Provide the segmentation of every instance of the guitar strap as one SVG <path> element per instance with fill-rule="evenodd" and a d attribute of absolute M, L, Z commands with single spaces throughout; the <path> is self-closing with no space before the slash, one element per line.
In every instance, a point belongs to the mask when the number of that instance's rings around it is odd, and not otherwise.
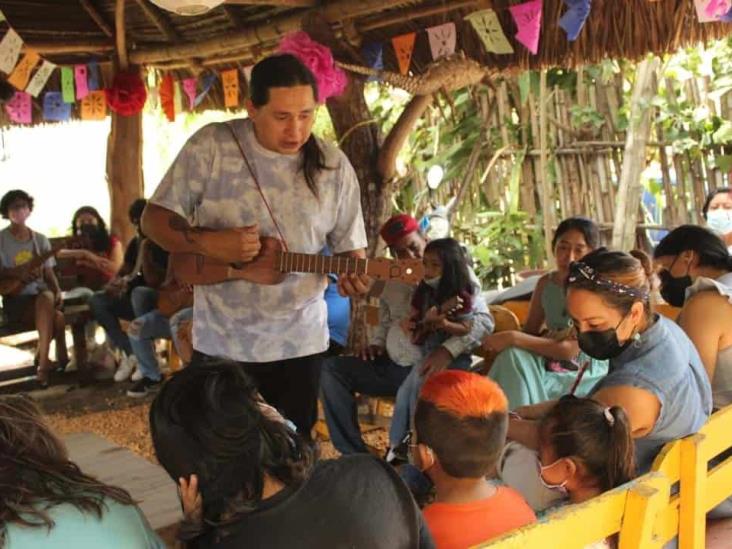
<path fill-rule="evenodd" d="M 275 218 L 272 210 L 264 194 L 255 172 L 233 127 L 228 121 L 226 125 L 229 129 L 236 143 L 258 191 L 273 223 L 278 233 L 283 245 L 284 251 L 288 251 L 288 248 L 286 240 Z"/>

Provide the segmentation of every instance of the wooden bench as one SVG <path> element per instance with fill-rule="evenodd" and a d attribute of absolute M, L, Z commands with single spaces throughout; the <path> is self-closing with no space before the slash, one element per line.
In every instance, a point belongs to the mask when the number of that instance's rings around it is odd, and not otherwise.
<path fill-rule="evenodd" d="M 732 455 L 710 468 L 710 462 L 719 455 L 732 449 L 732 404 L 714 414 L 699 432 L 667 444 L 655 459 L 650 473 L 632 482 L 578 505 L 571 505 L 549 514 L 536 524 L 519 529 L 479 547 L 494 549 L 524 548 L 529 549 L 549 548 L 578 549 L 614 534 L 619 534 L 619 549 L 632 548 L 660 548 L 678 536 L 678 549 L 704 549 L 706 540 L 706 514 L 720 503 L 732 495 Z"/>
<path fill-rule="evenodd" d="M 650 473 L 615 489 L 577 505 L 568 505 L 546 515 L 539 522 L 513 531 L 497 539 L 477 546 L 481 548 L 500 549 L 582 549 L 592 543 L 617 535 L 619 549 L 647 549 L 660 547 L 654 538 L 652 527 L 664 503 L 668 498 L 669 480 L 662 473 Z"/>

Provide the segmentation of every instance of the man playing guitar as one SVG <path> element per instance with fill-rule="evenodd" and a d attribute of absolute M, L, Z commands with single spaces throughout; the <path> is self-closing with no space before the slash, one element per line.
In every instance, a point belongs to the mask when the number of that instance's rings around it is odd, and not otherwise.
<path fill-rule="evenodd" d="M 311 135 L 319 92 L 314 76 L 296 57 L 284 54 L 266 58 L 252 69 L 248 107 L 249 118 L 205 126 L 188 140 L 151 199 L 142 219 L 144 233 L 170 252 L 194 252 L 223 262 L 239 264 L 253 260 L 260 250 L 260 236 L 277 237 L 288 251 L 315 254 L 328 245 L 335 255 L 364 258 L 367 243 L 361 211 L 359 185 L 354 171 L 343 152 Z M 327 314 L 323 297 L 327 278 L 321 274 L 290 274 L 279 285 L 262 285 L 240 280 L 195 287 L 192 368 L 203 366 L 213 356 L 235 360 L 257 383 L 264 398 L 294 422 L 301 434 L 307 438 L 316 420 L 321 355 L 328 347 Z M 341 294 L 349 296 L 367 293 L 371 279 L 359 273 L 340 276 L 338 284 Z"/>

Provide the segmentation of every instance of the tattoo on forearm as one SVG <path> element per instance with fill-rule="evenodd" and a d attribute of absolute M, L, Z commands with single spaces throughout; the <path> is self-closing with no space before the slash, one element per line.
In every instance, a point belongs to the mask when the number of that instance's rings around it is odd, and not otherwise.
<path fill-rule="evenodd" d="M 191 244 L 195 244 L 194 236 L 205 231 L 206 229 L 198 227 L 191 227 L 185 219 L 176 214 L 169 215 L 168 223 L 170 228 L 177 232 L 183 233 L 182 234 L 187 243 Z"/>

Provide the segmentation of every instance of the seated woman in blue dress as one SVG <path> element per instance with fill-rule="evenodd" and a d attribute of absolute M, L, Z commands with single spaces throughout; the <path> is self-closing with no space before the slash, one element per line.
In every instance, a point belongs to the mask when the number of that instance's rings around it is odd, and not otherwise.
<path fill-rule="evenodd" d="M 532 296 L 528 318 L 522 331 L 503 331 L 486 336 L 483 341 L 483 349 L 490 354 L 498 353 L 487 375 L 501 386 L 509 401 L 509 409 L 554 399 L 568 393 L 578 378 L 578 369 L 584 365 L 580 381 L 575 391 L 578 396 L 585 395 L 607 372 L 607 361 L 591 358 L 581 351 L 572 335 L 571 320 L 566 310 L 566 299 L 564 285 L 571 263 L 580 259 L 599 245 L 599 231 L 597 225 L 589 219 L 582 217 L 571 217 L 562 221 L 557 228 L 552 242 L 557 268 L 543 276 L 538 282 Z"/>

